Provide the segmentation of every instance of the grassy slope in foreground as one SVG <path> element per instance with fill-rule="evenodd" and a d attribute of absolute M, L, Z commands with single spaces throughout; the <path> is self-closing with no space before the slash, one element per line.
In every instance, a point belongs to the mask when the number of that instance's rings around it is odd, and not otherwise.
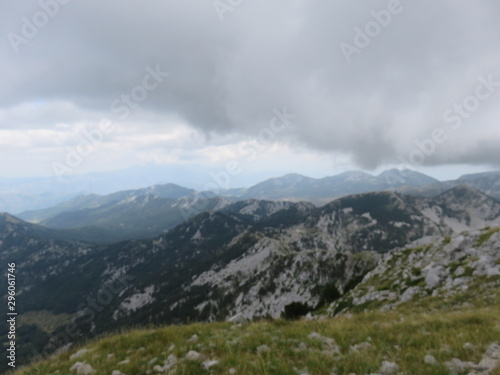
<path fill-rule="evenodd" d="M 201 324 L 135 331 L 89 343 L 84 347 L 91 350 L 79 358 L 70 360 L 76 349 L 15 373 L 16 375 L 75 374 L 70 368 L 78 361 L 89 363 L 98 375 L 110 375 L 116 370 L 128 375 L 155 373 L 154 365 L 162 365 L 171 353 L 178 358 L 175 375 L 216 374 L 296 374 L 303 370 L 302 374 L 369 374 L 378 372 L 383 361 L 395 362 L 404 374 L 433 375 L 450 373 L 444 363 L 454 358 L 479 363 L 488 346 L 500 340 L 500 309 L 498 294 L 494 305 L 445 312 L 441 311 L 430 313 L 417 312 L 411 313 L 409 309 L 387 312 L 372 311 L 324 320 L 259 322 L 241 326 L 232 326 L 227 323 Z M 221 361 L 206 371 L 201 361 L 189 361 L 184 358 L 191 349 L 204 355 L 206 360 L 216 360 Z M 433 355 L 440 365 L 430 365 L 423 362 L 426 355 Z M 366 348 L 352 351 L 351 346 L 362 343 L 371 343 Z M 188 340 L 194 335 L 198 335 L 199 339 L 193 342 Z M 500 375 L 499 366 L 490 375 Z M 309 336 L 315 331 L 323 337 Z M 335 344 L 324 338 L 334 338 Z M 264 344 L 270 349 L 264 348 L 256 349 Z M 118 364 L 127 359 L 130 363 Z M 334 349 L 337 344 L 340 354 Z"/>

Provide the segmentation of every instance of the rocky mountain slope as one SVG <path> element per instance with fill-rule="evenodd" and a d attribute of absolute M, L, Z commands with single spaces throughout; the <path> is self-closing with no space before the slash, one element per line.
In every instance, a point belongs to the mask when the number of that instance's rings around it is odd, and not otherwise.
<path fill-rule="evenodd" d="M 66 373 L 88 374 L 97 373 L 117 375 L 130 374 L 180 373 L 197 374 L 276 374 L 385 375 L 398 374 L 421 375 L 465 374 L 474 375 L 499 375 L 500 369 L 500 228 L 486 228 L 446 237 L 426 237 L 406 246 L 386 253 L 375 268 L 366 275 L 359 285 L 333 303 L 327 310 L 322 309 L 300 321 L 264 321 L 250 323 L 240 315 L 232 318 L 229 323 L 196 324 L 135 331 L 89 343 L 83 348 L 67 346 L 55 357 L 20 371 L 16 375 Z"/>
<path fill-rule="evenodd" d="M 500 203 L 473 188 L 457 187 L 435 198 L 408 197 L 394 192 L 370 193 L 346 197 L 319 208 L 309 203 L 276 202 L 249 200 L 228 205 L 217 211 L 201 213 L 153 240 L 134 240 L 103 246 L 70 242 L 66 244 L 40 238 L 36 233 L 26 232 L 26 224 L 18 220 L 7 230 L 9 234 L 0 246 L 2 261 L 16 262 L 23 289 L 19 295 L 20 312 L 31 317 L 39 337 L 38 344 L 49 342 L 40 317 L 73 321 L 84 337 L 131 325 L 182 323 L 195 320 L 220 320 L 238 314 L 245 318 L 278 317 L 292 304 L 301 304 L 307 309 L 313 309 L 338 297 L 356 285 L 366 273 L 375 267 L 380 255 L 426 236 L 448 236 L 466 228 L 474 230 L 476 225 L 500 225 Z M 58 334 L 65 330 L 63 325 L 51 333 Z"/>
<path fill-rule="evenodd" d="M 483 298 L 485 303 L 495 303 L 491 293 L 500 288 L 500 227 L 480 229 L 443 238 L 432 236 L 422 238 L 400 249 L 394 250 L 383 256 L 376 268 L 369 272 L 358 286 L 330 306 L 329 310 L 331 314 L 371 308 L 386 310 L 417 301 L 423 306 L 430 302 L 455 305 L 462 299 L 465 304 L 467 295 L 473 294 L 475 299 Z"/>
<path fill-rule="evenodd" d="M 221 294 L 225 301 L 232 301 L 233 308 L 229 309 L 230 314 L 240 314 L 248 318 L 260 317 L 269 315 L 275 318 L 281 315 L 286 305 L 292 302 L 299 302 L 313 307 L 318 305 L 325 293 L 343 293 L 377 261 L 378 254 L 425 236 L 457 233 L 466 228 L 481 228 L 486 225 L 500 223 L 500 206 L 496 201 L 479 192 L 467 187 L 458 187 L 434 199 L 429 200 L 403 197 L 393 193 L 373 193 L 343 198 L 317 210 L 311 208 L 307 218 L 271 237 L 267 235 L 256 242 L 252 249 L 224 266 L 218 265 L 196 277 L 185 291 L 196 294 L 210 290 L 206 298 L 196 308 L 202 311 L 210 311 L 213 319 L 221 318 L 219 304 Z M 258 223 L 263 220 L 259 214 L 269 202 L 256 201 L 252 204 L 244 206 L 238 213 L 253 214 Z M 227 209 L 240 209 L 237 204 Z M 286 217 L 294 217 L 287 212 Z"/>

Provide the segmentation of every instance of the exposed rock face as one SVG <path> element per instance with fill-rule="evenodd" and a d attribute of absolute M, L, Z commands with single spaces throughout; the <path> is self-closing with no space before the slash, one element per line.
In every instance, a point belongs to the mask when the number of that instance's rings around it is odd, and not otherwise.
<path fill-rule="evenodd" d="M 333 250 L 304 250 L 296 253 L 284 247 L 282 242 L 265 238 L 258 242 L 252 251 L 232 261 L 221 269 L 207 271 L 198 276 L 186 290 L 186 293 L 195 293 L 197 288 L 207 289 L 211 290 L 205 297 L 204 302 L 196 307 L 201 310 L 214 312 L 210 319 L 220 318 L 217 312 L 221 297 L 230 302 L 230 308 L 223 313 L 231 315 L 238 314 L 246 319 L 268 316 L 276 318 L 282 314 L 285 306 L 293 302 L 300 302 L 315 307 L 321 300 L 323 291 L 329 287 L 334 288 L 341 292 L 346 289 L 348 283 L 364 275 L 375 266 L 379 257 L 377 254 L 368 252 L 355 254 L 343 253 Z"/>
<path fill-rule="evenodd" d="M 353 306 L 358 306 L 376 302 L 380 304 L 382 309 L 392 308 L 415 298 L 431 295 L 444 298 L 466 292 L 478 282 L 479 278 L 495 287 L 500 286 L 500 231 L 494 228 L 466 233 L 447 238 L 437 237 L 428 237 L 417 241 L 403 248 L 392 251 L 385 255 L 376 268 L 367 274 L 362 282 L 347 296 L 343 300 L 335 302 L 330 308 L 331 312 L 337 310 L 348 297 Z"/>

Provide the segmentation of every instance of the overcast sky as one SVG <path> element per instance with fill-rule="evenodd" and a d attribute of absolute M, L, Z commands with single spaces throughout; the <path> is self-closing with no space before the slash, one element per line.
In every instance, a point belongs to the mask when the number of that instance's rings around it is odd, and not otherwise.
<path fill-rule="evenodd" d="M 301 173 L 319 177 L 353 169 L 375 171 L 403 165 L 444 178 L 469 172 L 500 168 L 500 3 L 496 0 L 341 1 L 337 0 L 204 0 L 105 0 L 4 1 L 0 6 L 0 177 L 27 176 L 111 170 L 143 164 L 162 164 L 190 169 L 231 170 L 237 186 L 243 175 Z M 95 147 L 89 149 L 84 133 L 94 134 Z"/>

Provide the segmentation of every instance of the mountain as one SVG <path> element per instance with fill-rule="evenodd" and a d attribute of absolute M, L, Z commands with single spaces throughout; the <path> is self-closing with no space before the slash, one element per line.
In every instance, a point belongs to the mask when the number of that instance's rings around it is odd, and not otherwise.
<path fill-rule="evenodd" d="M 193 190 L 173 184 L 165 184 L 142 189 L 119 192 L 104 196 L 94 194 L 80 196 L 51 208 L 23 213 L 17 216 L 34 223 L 38 223 L 48 228 L 66 230 L 59 232 L 58 238 L 92 241 L 100 243 L 110 243 L 133 238 L 150 238 L 160 235 L 185 220 L 206 210 L 219 209 L 230 202 L 219 197 L 207 198 L 202 197 Z"/>
<path fill-rule="evenodd" d="M 285 200 L 297 196 L 297 192 L 306 193 L 311 187 L 315 181 L 315 179 L 296 174 L 288 174 L 279 178 L 272 178 L 257 184 L 245 190 L 243 194 L 238 197 L 242 199 L 270 199 Z"/>
<path fill-rule="evenodd" d="M 346 172 L 335 176 L 318 179 L 311 178 L 296 174 L 289 174 L 279 178 L 272 178 L 251 187 L 244 191 L 236 190 L 224 191 L 220 194 L 240 199 L 290 200 L 295 201 L 304 200 L 319 204 L 323 204 L 340 197 L 352 194 L 395 189 L 405 186 L 419 186 L 439 181 L 435 179 L 417 172 L 407 170 L 401 171 L 394 169 L 375 176 L 362 172 Z"/>
<path fill-rule="evenodd" d="M 488 228 L 447 237 L 431 236 L 386 253 L 358 285 L 339 298 L 328 307 L 317 310 L 300 320 L 267 320 L 249 322 L 238 314 L 225 323 L 195 324 L 128 330 L 77 346 L 67 345 L 60 347 L 59 354 L 14 373 L 14 375 L 76 374 L 152 374 L 156 373 L 217 374 L 381 374 L 421 374 L 434 375 L 447 374 L 496 375 L 500 369 L 499 317 L 500 313 L 500 230 Z"/>
<path fill-rule="evenodd" d="M 136 190 L 142 187 L 168 183 L 174 183 L 183 185 L 196 186 L 203 185 L 198 176 L 208 175 L 205 168 L 199 166 L 183 165 L 176 166 L 168 165 L 140 165 L 121 170 L 98 172 L 83 174 L 29 178 L 0 178 L 0 212 L 5 211 L 16 215 L 27 210 L 35 210 L 48 208 L 77 196 L 91 193 L 105 195 L 124 190 Z"/>
<path fill-rule="evenodd" d="M 152 238 L 164 233 L 182 222 L 204 211 L 217 210 L 231 203 L 223 198 L 200 199 L 188 197 L 176 199 L 162 198 L 156 195 L 143 195 L 141 196 L 134 196 L 112 203 L 104 204 L 95 208 L 64 212 L 43 221 L 39 224 L 49 228 L 89 230 L 89 228 L 98 228 L 110 233 L 98 242 L 109 242 L 135 238 Z"/>
<path fill-rule="evenodd" d="M 178 198 L 182 196 L 192 196 L 196 191 L 173 184 L 156 185 L 151 188 L 130 190 L 138 184 L 145 185 L 153 181 L 158 181 L 158 176 L 166 175 L 174 182 L 181 176 L 187 181 L 191 181 L 187 171 L 167 172 L 160 169 L 148 168 L 136 168 L 112 173 L 98 173 L 89 175 L 68 177 L 62 182 L 55 178 L 11 179 L 0 179 L 0 211 L 10 212 L 32 222 L 39 222 L 62 212 L 95 207 L 109 202 L 108 198 L 113 201 L 121 200 L 130 197 L 119 192 L 116 196 L 109 193 L 126 189 L 131 195 L 143 195 L 154 194 L 164 198 Z M 386 190 L 395 190 L 406 194 L 434 196 L 461 184 L 468 184 L 500 200 L 500 171 L 463 176 L 457 180 L 440 182 L 428 176 L 414 171 L 393 169 L 375 176 L 362 172 L 348 172 L 335 176 L 316 179 L 294 174 L 267 180 L 248 188 L 236 188 L 218 191 L 218 194 L 232 200 L 260 199 L 275 200 L 310 201 L 318 205 L 323 205 L 336 198 L 352 194 Z M 176 194 L 165 194 L 157 189 L 163 186 L 170 186 L 181 190 Z M 206 198 L 214 197 L 214 192 L 203 192 L 197 194 Z M 109 194 L 107 196 L 84 193 L 89 192 Z"/>
<path fill-rule="evenodd" d="M 122 191 L 103 196 L 96 194 L 81 195 L 58 205 L 46 209 L 24 212 L 16 215 L 24 220 L 32 222 L 41 222 L 65 212 L 72 212 L 80 210 L 97 208 L 102 206 L 120 202 L 129 198 L 151 195 L 161 198 L 177 199 L 186 196 L 193 196 L 196 191 L 173 184 L 166 184 L 164 185 L 157 185 L 146 188 Z"/>
<path fill-rule="evenodd" d="M 430 196 L 436 196 L 454 187 L 461 185 L 466 185 L 480 190 L 494 198 L 500 200 L 500 171 L 490 172 L 465 175 L 456 180 L 445 181 L 441 182 L 433 182 L 419 186 L 405 186 L 397 190 L 406 194 Z"/>
<path fill-rule="evenodd" d="M 8 188 L 0 188 L 0 212 L 9 212 L 16 214 L 29 209 L 42 209 L 56 205 L 73 198 L 79 194 L 77 193 L 56 193 L 50 192 L 31 194 L 24 193 Z"/>
<path fill-rule="evenodd" d="M 491 172 L 475 174 L 465 175 L 461 177 L 457 180 L 457 183 L 466 184 L 482 191 L 487 194 L 492 196 L 500 200 L 500 170 L 495 172 Z"/>
<path fill-rule="evenodd" d="M 200 213 L 153 240 L 131 240 L 105 246 L 100 246 L 78 242 L 65 242 L 44 238 L 30 229 L 33 225 L 7 217 L 2 230 L 7 234 L 0 247 L 2 262 L 17 262 L 18 278 L 23 280 L 18 309 L 34 323 L 27 326 L 38 340 L 28 340 L 28 351 L 47 345 L 49 331 L 52 335 L 63 334 L 64 326 L 55 329 L 46 322 L 61 321 L 74 322 L 83 338 L 129 326 L 221 320 L 237 314 L 245 318 L 278 317 L 291 306 L 299 305 L 308 311 L 330 302 L 354 288 L 369 271 L 376 267 L 382 254 L 427 236 L 450 236 L 465 228 L 473 232 L 477 225 L 500 225 L 500 203 L 477 190 L 466 187 L 457 187 L 436 198 L 407 196 L 394 192 L 367 193 L 340 198 L 322 207 L 303 202 L 279 202 L 252 200 L 236 202 L 213 211 Z M 72 342 L 81 339 L 78 335 L 70 337 Z"/>
<path fill-rule="evenodd" d="M 153 237 L 160 234 L 193 215 L 179 215 L 175 207 L 175 203 L 165 199 L 178 199 L 182 197 L 190 197 L 192 204 L 202 207 L 194 213 L 212 209 L 219 205 L 215 199 L 217 195 L 211 192 L 199 192 L 173 184 L 164 184 L 141 189 L 123 191 L 103 196 L 94 194 L 84 195 L 47 209 L 24 212 L 18 215 L 22 219 L 35 223 L 39 223 L 52 228 L 69 228 L 78 230 L 67 239 L 94 240 L 107 243 L 132 238 L 142 238 Z M 348 172 L 335 176 L 315 179 L 295 174 L 289 174 L 279 178 L 272 178 L 249 188 L 231 189 L 218 192 L 227 199 L 233 201 L 253 199 L 299 201 L 304 200 L 321 206 L 339 197 L 375 191 L 395 191 L 410 195 L 436 196 L 462 183 L 494 194 L 500 184 L 500 173 L 493 173 L 465 176 L 454 182 L 440 182 L 432 178 L 414 171 L 393 169 L 375 176 L 362 172 Z M 91 230 L 100 231 L 100 235 L 93 235 Z M 207 200 L 205 205 L 198 203 L 203 199 Z M 190 203 L 182 202 L 183 208 Z"/>
<path fill-rule="evenodd" d="M 0 213 L 0 236 L 5 236 L 3 245 L 10 243 L 5 241 L 12 234 L 15 241 L 19 240 L 19 236 L 27 238 L 48 239 L 52 240 L 65 241 L 98 242 L 105 238 L 112 238 L 113 234 L 101 228 L 93 227 L 73 229 L 53 229 L 22 221 L 22 220 L 7 213 Z"/>
<path fill-rule="evenodd" d="M 411 195 L 420 195 L 434 197 L 454 187 L 465 185 L 473 187 L 495 198 L 500 199 L 500 171 L 466 175 L 456 180 L 444 181 L 442 182 L 419 172 L 408 170 L 391 169 L 375 176 L 359 171 L 346 172 L 338 175 L 316 179 L 294 174 L 289 174 L 282 177 L 269 179 L 246 189 L 230 189 L 219 193 L 231 199 L 251 199 L 284 200 L 298 201 L 303 200 L 309 201 L 318 205 L 322 205 L 340 197 L 354 194 L 379 191 L 392 190 Z"/>
<path fill-rule="evenodd" d="M 379 180 L 385 179 L 388 185 L 392 186 L 395 188 L 406 186 L 421 186 L 427 184 L 438 182 L 436 179 L 416 171 L 408 170 L 391 169 L 380 174 L 378 177 Z"/>
<path fill-rule="evenodd" d="M 53 274 L 60 272 L 66 272 L 67 277 L 65 282 L 73 283 L 73 292 L 65 297 L 69 300 L 78 300 L 82 285 L 79 281 L 71 278 L 71 268 L 66 267 L 70 261 L 84 268 L 90 254 L 90 249 L 98 251 L 98 247 L 82 242 L 58 240 L 59 232 L 28 223 L 3 212 L 0 216 L 0 263 L 6 270 L 9 264 L 14 263 L 20 268 L 16 268 L 16 311 L 20 312 L 24 311 L 22 305 L 24 294 L 31 287 L 42 283 Z M 33 357 L 32 349 L 50 339 L 49 335 L 50 330 L 45 327 L 43 320 L 39 320 L 37 324 L 22 324 L 18 321 L 16 340 L 20 345 L 16 354 L 21 360 Z M 0 335 L 3 339 L 2 345 L 7 338 L 7 326 L 3 324 L 0 328 Z M 3 304 L 0 310 L 5 316 L 7 306 L 6 295 L 2 295 Z M 1 284 L 5 292 L 7 289 L 7 276 Z M 42 297 L 50 300 L 50 293 L 47 289 Z M 0 371 L 5 371 L 5 362 L 0 365 Z M 60 325 L 61 321 L 56 318 L 55 324 Z M 84 284 L 89 281 L 85 280 Z"/>

